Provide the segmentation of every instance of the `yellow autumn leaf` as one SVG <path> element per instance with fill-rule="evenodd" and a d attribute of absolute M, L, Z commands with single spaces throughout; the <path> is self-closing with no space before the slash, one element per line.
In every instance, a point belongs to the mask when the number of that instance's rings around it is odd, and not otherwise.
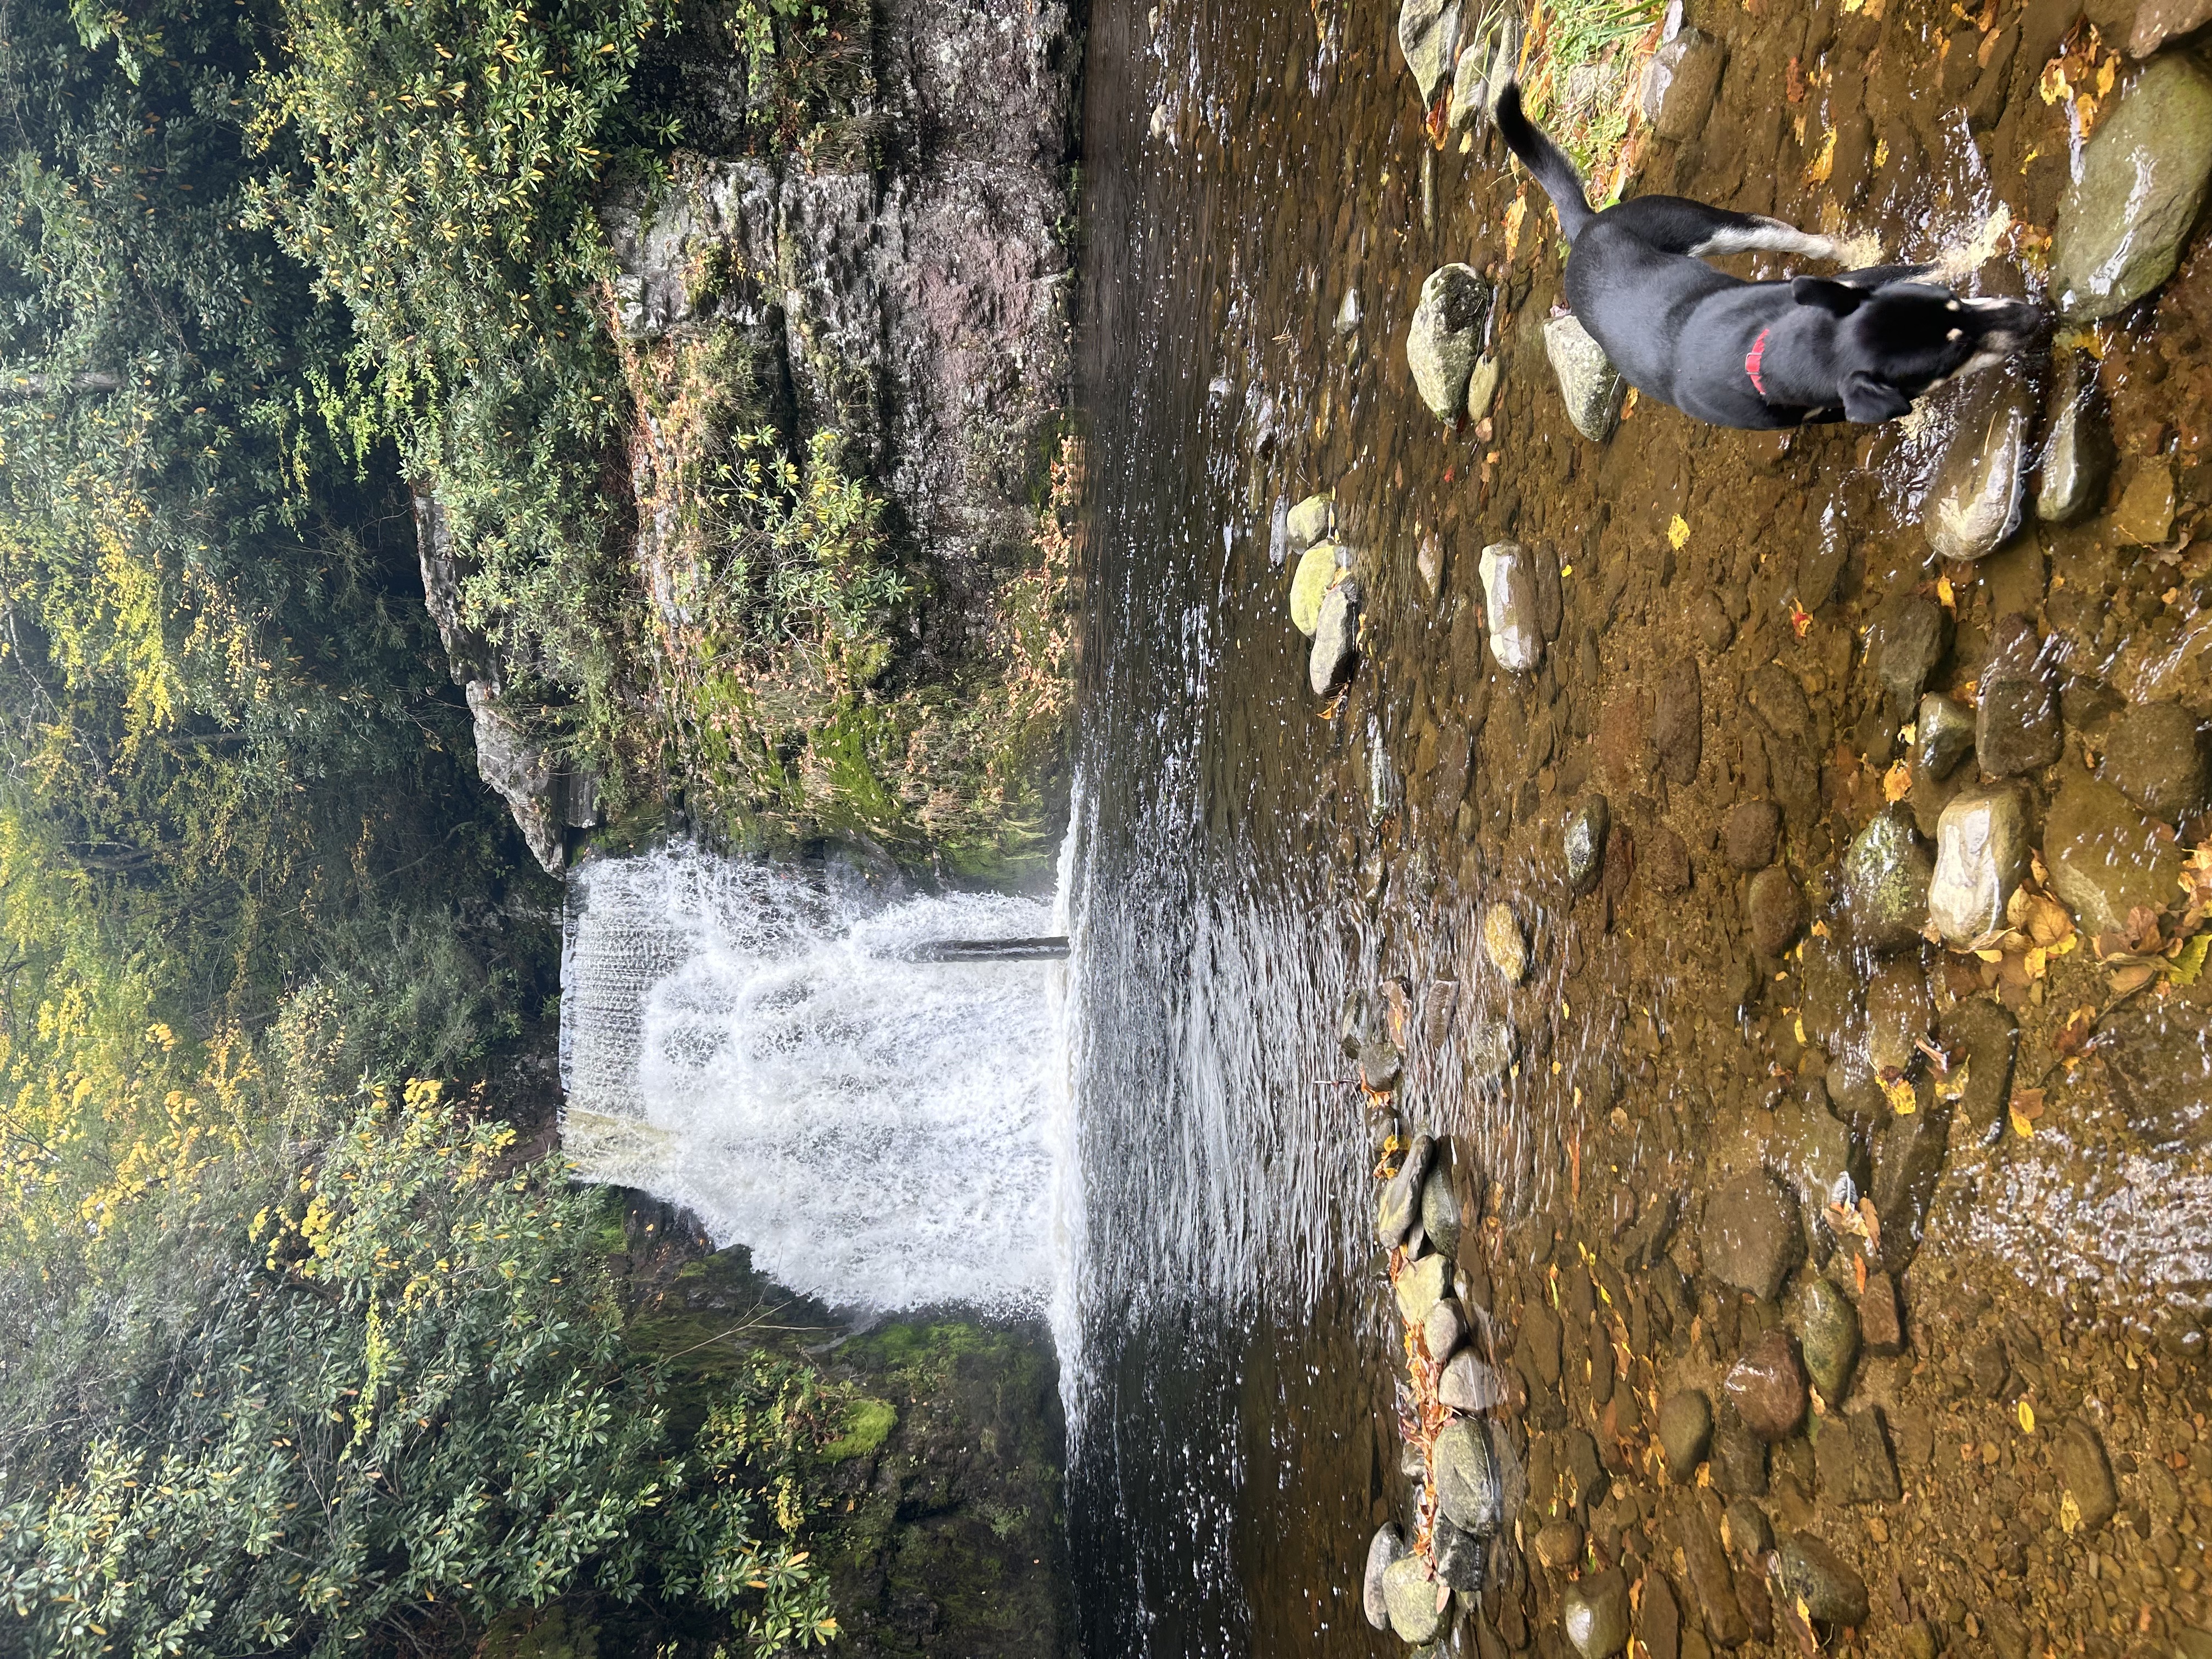
<path fill-rule="evenodd" d="M 1885 802 L 1893 804 L 1903 800 L 1910 792 L 1911 782 L 1911 769 L 1904 760 L 1893 763 L 1884 775 L 1882 787 Z"/>
<path fill-rule="evenodd" d="M 1668 531 L 1668 538 L 1670 548 L 1679 551 L 1685 546 L 1689 537 L 1689 527 L 1681 514 L 1672 515 Z"/>
<path fill-rule="evenodd" d="M 2016 1106 L 2009 1109 L 2009 1118 L 2010 1125 L 2015 1134 L 2023 1139 L 2032 1138 L 2033 1132 L 2033 1123 Z"/>
<path fill-rule="evenodd" d="M 1518 196 L 1506 210 L 1503 221 L 1506 261 L 1510 264 L 1516 256 L 1521 228 L 1527 212 L 1526 197 Z"/>
<path fill-rule="evenodd" d="M 1820 149 L 1805 170 L 1805 180 L 1808 187 L 1816 187 L 1826 184 L 1832 174 L 1838 134 L 1832 130 L 1826 134 Z"/>
<path fill-rule="evenodd" d="M 1899 1116 L 1912 1115 L 1917 1109 L 1917 1094 L 1909 1080 L 1901 1078 L 1882 1084 L 1883 1091 L 1893 1112 Z"/>
<path fill-rule="evenodd" d="M 1969 1078 L 1970 1062 L 1962 1060 L 1956 1066 L 1936 1080 L 1936 1092 L 1939 1099 L 1953 1103 L 1964 1096 Z"/>
<path fill-rule="evenodd" d="M 2167 972 L 2173 983 L 2183 988 L 2192 986 L 2202 975 L 2206 963 L 2208 946 L 2212 945 L 2212 932 L 2201 933 L 2190 940 L 2173 959 Z"/>
<path fill-rule="evenodd" d="M 2032 1407 L 2028 1401 L 2023 1399 L 2018 1402 L 2016 1415 L 2023 1433 L 2033 1434 L 2035 1427 L 2035 1416 Z"/>

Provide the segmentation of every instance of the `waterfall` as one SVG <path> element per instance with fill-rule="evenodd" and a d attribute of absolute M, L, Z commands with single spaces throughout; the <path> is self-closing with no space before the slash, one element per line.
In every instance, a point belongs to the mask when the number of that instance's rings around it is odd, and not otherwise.
<path fill-rule="evenodd" d="M 924 948 L 944 939 L 1022 939 L 1054 932 L 1054 907 L 1034 899 L 972 893 L 909 896 L 884 902 L 818 869 L 727 858 L 679 845 L 641 856 L 592 860 L 571 878 L 564 933 L 561 1037 L 565 1149 L 585 1178 L 638 1187 L 693 1210 L 718 1245 L 746 1244 L 757 1267 L 780 1282 L 841 1308 L 884 1312 L 955 1302 L 999 1313 L 1056 1313 L 1069 1253 L 1069 1103 L 1060 1016 L 1066 967 L 1048 961 L 922 961 Z"/>

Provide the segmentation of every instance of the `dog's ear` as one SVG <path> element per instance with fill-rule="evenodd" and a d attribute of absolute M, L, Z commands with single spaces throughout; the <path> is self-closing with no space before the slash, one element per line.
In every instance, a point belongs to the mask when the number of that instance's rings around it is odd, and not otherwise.
<path fill-rule="evenodd" d="M 1792 297 L 1796 303 L 1818 307 L 1839 319 L 1849 316 L 1858 308 L 1867 296 L 1863 291 L 1844 283 L 1820 277 L 1801 276 L 1792 280 Z"/>
<path fill-rule="evenodd" d="M 1842 386 L 1844 415 L 1851 423 L 1876 424 L 1901 416 L 1909 411 L 1912 404 L 1897 387 L 1881 380 L 1868 371 L 1861 368 L 1846 374 Z"/>

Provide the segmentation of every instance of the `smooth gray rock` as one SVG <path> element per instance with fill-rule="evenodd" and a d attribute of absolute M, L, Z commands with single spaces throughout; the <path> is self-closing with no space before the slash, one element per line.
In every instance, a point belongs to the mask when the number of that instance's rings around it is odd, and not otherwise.
<path fill-rule="evenodd" d="M 1804 896 L 1785 867 L 1777 865 L 1761 871 L 1751 878 L 1746 896 L 1746 917 L 1755 948 L 1761 956 L 1777 958 L 1794 943 L 1808 921 Z"/>
<path fill-rule="evenodd" d="M 1462 1218 L 1449 1171 L 1440 1160 L 1433 1164 L 1422 1188 L 1421 1214 L 1424 1231 L 1437 1250 L 1448 1257 L 1455 1252 L 1462 1232 Z"/>
<path fill-rule="evenodd" d="M 1475 1595 L 1484 1588 L 1487 1549 L 1484 1540 L 1439 1515 L 1432 1529 L 1431 1547 L 1437 1580 L 1456 1591 Z"/>
<path fill-rule="evenodd" d="M 1597 444 L 1607 441 L 1616 426 L 1626 385 L 1595 341 L 1573 316 L 1566 315 L 1550 319 L 1543 327 L 1547 356 L 1558 378 L 1570 422 L 1583 436 Z"/>
<path fill-rule="evenodd" d="M 1525 550 L 1516 543 L 1498 543 L 1486 546 L 1480 554 L 1478 571 L 1485 592 L 1485 611 L 1491 647 L 1500 666 L 1511 672 L 1533 672 L 1540 663 L 1545 645 L 1539 618 L 1537 583 L 1534 565 Z"/>
<path fill-rule="evenodd" d="M 2001 546 L 2019 526 L 2026 468 L 2030 410 L 2023 379 L 1990 372 L 1972 379 L 1960 395 L 1959 422 L 1926 501 L 1923 521 L 1932 549 L 1940 558 L 1957 562 L 1977 561 Z"/>
<path fill-rule="evenodd" d="M 2212 799 L 2212 769 L 2208 769 L 2204 743 L 2194 715 L 2177 702 L 2151 702 L 2129 706 L 2114 720 L 2106 736 L 2100 775 L 2150 817 L 2175 824 L 2203 810 Z"/>
<path fill-rule="evenodd" d="M 1450 1259 L 1433 1249 L 1399 1272 L 1395 1286 L 1395 1299 L 1404 1324 L 1418 1328 L 1424 1328 L 1429 1316 L 1450 1289 Z"/>
<path fill-rule="evenodd" d="M 2157 58 L 2105 118 L 2082 152 L 2080 173 L 2063 193 L 2054 228 L 2049 287 L 2063 313 L 2079 323 L 2110 316 L 2164 283 L 2173 272 L 2212 174 L 2212 75 L 2188 55 L 2177 53 Z"/>
<path fill-rule="evenodd" d="M 1471 1349 L 1462 1349 L 1446 1366 L 1438 1385 L 1438 1400 L 1448 1407 L 1462 1413 L 1474 1413 L 1493 1411 L 1504 1402 L 1506 1392 L 1503 1380 L 1496 1370 L 1478 1358 Z"/>
<path fill-rule="evenodd" d="M 1396 1248 L 1405 1238 L 1419 1216 L 1419 1195 L 1435 1149 L 1432 1137 L 1424 1133 L 1416 1135 L 1406 1151 L 1399 1171 L 1384 1184 L 1378 1200 L 1376 1232 L 1377 1243 L 1386 1250 Z"/>
<path fill-rule="evenodd" d="M 1358 581 L 1347 578 L 1328 590 L 1322 599 L 1309 657 L 1310 687 L 1316 696 L 1331 696 L 1350 679 L 1357 666 L 1360 596 Z"/>
<path fill-rule="evenodd" d="M 1807 1373 L 1824 1401 L 1832 1406 L 1841 1401 L 1848 1391 L 1855 1370 L 1861 1342 L 1859 1322 L 1856 1310 L 1840 1288 L 1826 1278 L 1814 1278 L 1807 1287 L 1802 1309 L 1801 1342 Z"/>
<path fill-rule="evenodd" d="M 1363 1583 L 1363 1611 L 1371 1627 L 1382 1631 L 1390 1628 L 1389 1609 L 1384 1589 L 1384 1576 L 1390 1566 L 1407 1554 L 1407 1547 L 1397 1527 L 1388 1523 L 1378 1528 L 1370 1543 Z"/>
<path fill-rule="evenodd" d="M 1498 1466 L 1488 1440 L 1480 1425 L 1462 1418 L 1447 1425 L 1437 1437 L 1431 1461 L 1441 1511 L 1462 1528 L 1479 1537 L 1495 1536 L 1502 1522 L 1502 1487 Z"/>
<path fill-rule="evenodd" d="M 1399 15 L 1397 35 L 1408 67 L 1415 77 L 1424 108 L 1431 105 L 1452 66 L 1459 46 L 1462 12 L 1460 0 L 1407 0 Z"/>
<path fill-rule="evenodd" d="M 1894 957 L 1881 963 L 1867 984 L 1868 1058 L 1880 1077 L 1893 1077 L 1914 1069 L 1919 1056 L 1916 1040 L 1925 1039 L 1933 1030 L 1934 1009 L 1925 975 L 1916 955 Z"/>
<path fill-rule="evenodd" d="M 1424 1345 L 1431 1359 L 1443 1364 L 1458 1350 L 1467 1334 L 1468 1328 L 1464 1313 L 1456 1297 L 1446 1297 L 1439 1301 L 1425 1320 L 1422 1328 Z"/>
<path fill-rule="evenodd" d="M 2042 443 L 2034 503 L 2036 516 L 2045 522 L 2069 523 L 2102 507 L 2115 457 L 2114 445 L 2091 377 L 2081 373 L 2080 353 L 2069 353 L 2052 403 L 2055 411 Z"/>
<path fill-rule="evenodd" d="M 2040 769 L 2059 758 L 2063 738 L 2052 665 L 2031 623 L 2022 617 L 2004 617 L 1998 624 L 1990 664 L 1981 678 L 1976 732 L 1976 756 L 1983 773 L 1994 777 L 2008 777 Z"/>
<path fill-rule="evenodd" d="M 1323 492 L 1305 498 L 1289 509 L 1285 522 L 1287 555 L 1293 556 L 1302 555 L 1310 548 L 1329 538 L 1334 531 L 1334 507 L 1333 492 Z"/>
<path fill-rule="evenodd" d="M 1455 424 L 1464 410 L 1471 377 L 1481 343 L 1481 329 L 1491 304 L 1491 286 L 1469 265 L 1452 263 L 1436 270 L 1425 282 L 1411 322 L 1407 347 L 1408 365 L 1421 398 L 1438 419 Z"/>
<path fill-rule="evenodd" d="M 1562 1623 L 1570 1642 L 1583 1659 L 1609 1659 L 1625 1647 L 1630 1632 L 1630 1611 L 1627 1583 L 1618 1567 L 1570 1582 L 1562 1597 Z"/>
<path fill-rule="evenodd" d="M 2068 775 L 2046 817 L 2043 851 L 2051 891 L 2072 912 L 2078 926 L 2091 937 L 2128 927 L 2131 911 L 2139 907 L 2158 909 L 2178 897 L 2181 860 L 2179 851 L 2115 787 L 2076 771 Z"/>
<path fill-rule="evenodd" d="M 1486 354 L 1478 357 L 1470 374 L 1466 404 L 1467 418 L 1470 423 L 1479 423 L 1486 415 L 1496 395 L 1502 376 L 1502 367 L 1495 356 Z"/>
<path fill-rule="evenodd" d="M 2026 803 L 2017 786 L 2002 785 L 1960 793 L 1946 805 L 1938 821 L 1936 860 L 1928 898 L 1929 920 L 1947 944 L 1961 950 L 2004 927 L 2010 899 L 2030 867 Z"/>
<path fill-rule="evenodd" d="M 1868 663 L 1876 680 L 1887 693 L 1889 718 L 1893 725 L 1903 725 L 1911 714 L 1928 679 L 1949 648 L 1954 628 L 1948 613 L 1933 601 L 1908 592 L 1893 594 L 1877 608 L 1868 627 Z"/>
<path fill-rule="evenodd" d="M 1465 130 L 1490 117 L 1496 98 L 1513 78 L 1522 50 L 1523 27 L 1518 13 L 1509 5 L 1500 5 L 1488 15 L 1462 49 L 1454 76 L 1449 122 L 1453 131 Z"/>
<path fill-rule="evenodd" d="M 1391 1563 L 1384 1571 L 1382 1582 L 1390 1627 L 1401 1640 L 1417 1645 L 1433 1640 L 1443 1629 L 1448 1597 L 1442 1598 L 1444 1606 L 1439 1606 L 1438 1585 L 1428 1562 L 1419 1556 L 1408 1554 Z"/>
<path fill-rule="evenodd" d="M 1953 698 L 1938 693 L 1921 696 L 1916 719 L 1915 772 L 1936 781 L 1948 779 L 1962 759 L 1974 750 L 1976 720 L 1973 711 Z"/>
<path fill-rule="evenodd" d="M 1685 27 L 1662 45 L 1647 66 L 1640 94 L 1642 117 L 1660 138 L 1678 142 L 1692 137 L 1703 130 L 1727 55 L 1723 43 L 1692 27 Z"/>
<path fill-rule="evenodd" d="M 1795 1206 L 1763 1171 L 1741 1176 L 1709 1194 L 1706 1203 L 1702 1244 L 1707 1270 L 1722 1281 L 1766 1302 L 1773 1301 L 1790 1270 L 1803 1257 L 1803 1244 Z"/>
<path fill-rule="evenodd" d="M 1591 795 L 1570 812 L 1565 823 L 1563 833 L 1568 883 L 1577 895 L 1586 893 L 1595 887 L 1602 871 L 1605 845 L 1610 831 L 1610 812 L 1607 800 L 1601 795 Z"/>
<path fill-rule="evenodd" d="M 1917 833 L 1909 809 L 1893 804 L 1877 813 L 1852 841 L 1843 867 L 1844 897 L 1854 940 L 1868 951 L 1889 951 L 1917 945 L 1928 919 L 1928 895 L 1934 860 Z"/>
<path fill-rule="evenodd" d="M 1881 1232 L 1880 1266 L 1893 1274 L 1902 1274 L 1915 1257 L 1947 1157 L 1953 1105 L 1935 1100 L 1909 1115 L 1893 1117 L 1882 1128 L 1875 1150 L 1872 1194 Z"/>

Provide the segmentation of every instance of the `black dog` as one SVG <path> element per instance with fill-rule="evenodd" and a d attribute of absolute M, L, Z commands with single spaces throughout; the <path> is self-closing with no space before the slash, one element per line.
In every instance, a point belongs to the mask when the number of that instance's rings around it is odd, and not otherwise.
<path fill-rule="evenodd" d="M 1549 193 L 1571 252 L 1565 282 L 1571 311 L 1631 385 L 1704 421 L 1726 427 L 1770 429 L 1841 418 L 1868 424 L 1897 418 L 1938 384 L 1999 363 L 2021 346 L 2039 321 L 2035 307 L 2015 301 L 1959 298 L 1946 288 L 1917 280 L 1935 267 L 1893 265 L 1850 271 L 1838 277 L 1749 283 L 1713 270 L 1698 257 L 1761 250 L 1839 262 L 1841 245 L 1774 221 L 1667 196 L 1640 197 L 1593 213 L 1573 163 L 1523 114 L 1518 85 L 1508 85 L 1493 111 L 1501 136 Z"/>

